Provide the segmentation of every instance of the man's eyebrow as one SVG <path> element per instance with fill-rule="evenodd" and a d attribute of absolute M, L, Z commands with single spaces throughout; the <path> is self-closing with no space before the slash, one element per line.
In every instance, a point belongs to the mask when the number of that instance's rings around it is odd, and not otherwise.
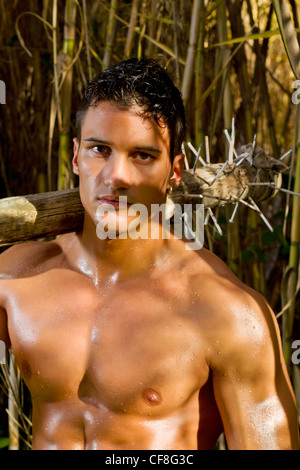
<path fill-rule="evenodd" d="M 162 151 L 154 147 L 150 146 L 138 146 L 133 148 L 135 148 L 135 150 L 155 153 L 160 154 L 162 153 Z"/>
<path fill-rule="evenodd" d="M 145 145 L 147 146 L 135 146 L 134 149 L 139 151 L 150 152 L 158 154 L 161 154 L 162 152 L 161 150 L 155 147 Z M 109 145 L 113 145 L 111 143 L 102 139 L 100 139 L 96 137 L 90 137 L 86 139 L 85 138 L 85 142 L 91 142 L 99 144 Z"/>
<path fill-rule="evenodd" d="M 104 144 L 111 145 L 111 143 L 106 141 L 102 139 L 100 139 L 96 137 L 90 137 L 86 139 L 85 138 L 85 142 L 89 142 L 98 143 Z"/>

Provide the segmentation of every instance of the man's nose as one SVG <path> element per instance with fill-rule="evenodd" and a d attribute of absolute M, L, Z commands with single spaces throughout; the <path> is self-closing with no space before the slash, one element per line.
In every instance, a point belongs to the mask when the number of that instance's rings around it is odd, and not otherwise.
<path fill-rule="evenodd" d="M 103 170 L 104 182 L 107 187 L 111 187 L 115 189 L 127 188 L 132 185 L 132 168 L 128 156 L 124 154 L 116 154 L 111 156 L 109 160 L 106 164 Z"/>

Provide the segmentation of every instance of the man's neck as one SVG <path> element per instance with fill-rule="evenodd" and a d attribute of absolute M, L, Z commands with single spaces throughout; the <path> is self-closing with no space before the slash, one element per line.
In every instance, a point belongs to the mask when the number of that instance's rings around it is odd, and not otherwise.
<path fill-rule="evenodd" d="M 97 236 L 95 227 L 90 219 L 86 216 L 82 232 L 76 236 L 76 248 L 71 256 L 74 263 L 80 271 L 93 279 L 93 283 L 97 286 L 108 281 L 112 283 L 119 281 L 147 276 L 152 271 L 166 258 L 169 244 L 167 239 L 160 237 L 157 239 L 132 239 L 128 236 L 125 240 L 119 238 L 100 240 Z"/>

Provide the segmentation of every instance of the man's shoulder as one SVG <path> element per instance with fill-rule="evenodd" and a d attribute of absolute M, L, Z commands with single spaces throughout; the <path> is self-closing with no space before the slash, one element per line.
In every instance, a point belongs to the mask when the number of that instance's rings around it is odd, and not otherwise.
<path fill-rule="evenodd" d="M 193 286 L 193 291 L 196 295 L 197 315 L 204 339 L 207 343 L 209 353 L 207 358 L 209 363 L 215 367 L 220 368 L 226 367 L 233 362 L 233 356 L 237 362 L 247 360 L 247 354 L 254 355 L 259 352 L 271 356 L 276 348 L 278 351 L 279 337 L 279 332 L 276 318 L 270 306 L 264 296 L 238 279 L 222 261 L 210 252 L 203 252 L 200 257 L 198 272 L 194 277 Z"/>
<path fill-rule="evenodd" d="M 213 253 L 203 247 L 202 249 L 196 252 L 192 252 L 191 255 L 186 257 L 186 263 L 191 274 L 191 278 L 196 289 L 203 290 L 204 285 L 208 289 L 208 285 L 213 290 L 218 289 L 219 293 L 223 292 L 224 293 L 233 289 L 242 290 L 246 287 L 237 277 L 223 260 Z"/>
<path fill-rule="evenodd" d="M 205 304 L 209 310 L 211 321 L 228 328 L 232 327 L 233 332 L 239 318 L 243 318 L 249 326 L 248 318 L 268 318 L 272 313 L 267 301 L 261 294 L 241 281 L 221 259 L 207 250 L 203 250 L 199 254 L 198 259 L 194 258 L 193 266 L 192 285 L 192 290 L 200 300 L 198 301 Z"/>
<path fill-rule="evenodd" d="M 55 241 L 32 241 L 26 242 L 9 247 L 0 255 L 0 279 L 11 279 L 23 277 L 27 277 L 42 271 L 44 266 L 52 259 L 60 254 L 61 254 L 61 249 L 58 243 Z"/>

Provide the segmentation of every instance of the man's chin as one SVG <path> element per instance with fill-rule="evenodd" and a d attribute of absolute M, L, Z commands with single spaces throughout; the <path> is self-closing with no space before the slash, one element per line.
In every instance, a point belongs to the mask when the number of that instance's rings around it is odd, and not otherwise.
<path fill-rule="evenodd" d="M 112 216 L 110 213 L 109 216 L 105 217 L 96 223 L 96 229 L 97 237 L 102 240 L 109 239 L 135 239 L 139 238 L 148 239 L 148 219 L 144 221 L 135 217 L 129 217 L 123 214 L 122 216 L 118 215 Z"/>

